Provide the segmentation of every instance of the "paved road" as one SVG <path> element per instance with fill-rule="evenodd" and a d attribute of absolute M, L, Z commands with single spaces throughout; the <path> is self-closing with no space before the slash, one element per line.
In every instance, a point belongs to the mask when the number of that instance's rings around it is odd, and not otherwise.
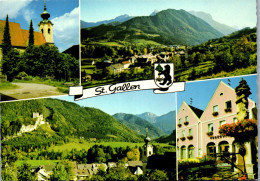
<path fill-rule="evenodd" d="M 1 94 L 3 94 L 2 97 L 2 101 L 10 100 L 23 99 L 33 98 L 42 97 L 46 97 L 58 95 L 64 95 L 64 93 L 59 92 L 56 87 L 51 86 L 43 84 L 29 83 L 11 83 L 18 86 L 19 88 L 8 90 L 0 91 Z"/>

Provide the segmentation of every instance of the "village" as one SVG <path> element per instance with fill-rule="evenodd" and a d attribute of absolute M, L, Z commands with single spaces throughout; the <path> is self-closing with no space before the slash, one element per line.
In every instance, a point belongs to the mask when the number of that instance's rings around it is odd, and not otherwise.
<path fill-rule="evenodd" d="M 165 48 L 160 50 L 168 50 L 166 51 L 162 51 L 158 53 L 158 50 L 153 52 L 153 48 L 148 48 L 150 53 L 147 53 L 147 48 L 143 48 L 146 50 L 142 53 L 129 56 L 127 55 L 117 55 L 117 57 L 110 58 L 106 59 L 104 58 L 100 59 L 96 58 L 82 58 L 82 82 L 88 82 L 92 80 L 103 80 L 106 78 L 117 77 L 124 73 L 127 74 L 131 74 L 132 78 L 137 76 L 138 74 L 142 74 L 144 73 L 149 74 L 147 70 L 153 69 L 153 64 L 158 63 L 175 62 L 174 57 L 178 57 L 179 60 L 184 59 L 184 61 L 187 56 L 187 47 L 178 45 L 170 45 L 172 46 L 163 47 Z M 145 80 L 146 78 L 144 75 L 143 77 Z"/>

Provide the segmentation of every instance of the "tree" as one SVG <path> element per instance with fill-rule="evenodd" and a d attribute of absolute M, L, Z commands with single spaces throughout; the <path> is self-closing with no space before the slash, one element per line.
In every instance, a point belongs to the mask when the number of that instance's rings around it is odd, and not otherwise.
<path fill-rule="evenodd" d="M 152 171 L 152 172 L 149 177 L 149 180 L 168 180 L 167 173 L 163 171 L 159 170 L 155 169 L 157 170 Z"/>
<path fill-rule="evenodd" d="M 69 161 L 65 160 L 61 162 L 58 162 L 54 169 L 53 170 L 53 174 L 51 176 L 50 180 L 53 181 L 57 181 L 72 180 L 71 178 L 74 174 L 72 170 L 73 168 L 73 167 Z"/>
<path fill-rule="evenodd" d="M 248 110 L 248 98 L 251 93 L 250 88 L 245 80 L 242 78 L 238 85 L 235 89 L 236 95 L 237 95 L 236 99 L 236 103 L 238 107 L 237 119 L 240 121 L 243 121 L 244 119 L 248 119 L 249 115 Z"/>
<path fill-rule="evenodd" d="M 2 65 L 2 73 L 6 75 L 7 75 L 7 77 L 8 81 L 12 81 L 17 74 L 18 76 L 18 74 L 20 70 L 21 60 L 20 55 L 18 51 L 14 49 L 10 49 L 3 58 Z"/>
<path fill-rule="evenodd" d="M 34 45 L 34 32 L 32 20 L 30 21 L 29 34 L 29 44 L 28 45 L 29 47 Z"/>
<path fill-rule="evenodd" d="M 18 175 L 17 177 L 19 181 L 27 181 L 32 180 L 30 181 L 37 180 L 37 176 L 36 173 L 33 172 L 32 169 L 31 165 L 27 163 L 24 163 L 18 171 Z"/>
<path fill-rule="evenodd" d="M 8 15 L 6 15 L 6 19 L 4 31 L 3 40 L 2 47 L 3 55 L 7 55 L 7 54 L 11 49 L 12 48 L 11 41 L 10 31 L 9 26 Z"/>

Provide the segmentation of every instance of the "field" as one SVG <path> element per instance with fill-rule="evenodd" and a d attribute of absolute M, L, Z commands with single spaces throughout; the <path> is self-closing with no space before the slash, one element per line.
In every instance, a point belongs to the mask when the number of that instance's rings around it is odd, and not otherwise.
<path fill-rule="evenodd" d="M 0 86 L 0 90 L 6 90 L 15 89 L 19 88 L 19 86 L 12 84 L 9 82 L 1 82 Z"/>
<path fill-rule="evenodd" d="M 33 167 L 38 167 L 40 165 L 53 165 L 61 160 L 19 160 L 17 161 L 16 162 L 16 166 L 19 167 L 24 163 L 28 163 L 29 164 Z"/>
<path fill-rule="evenodd" d="M 80 142 L 75 140 L 76 141 L 72 142 L 62 145 L 57 146 L 53 146 L 48 149 L 50 152 L 51 150 L 58 151 L 65 151 L 65 150 L 69 151 L 73 149 L 79 150 L 83 149 L 87 150 L 91 147 L 95 145 L 99 145 L 110 146 L 114 148 L 119 147 L 125 147 L 129 146 L 131 148 L 137 146 L 142 146 L 145 144 L 143 143 L 139 143 L 121 142 L 89 142 L 83 141 L 81 144 Z M 171 147 L 170 145 L 163 143 L 151 143 L 154 145 L 159 145 L 162 147 Z"/>

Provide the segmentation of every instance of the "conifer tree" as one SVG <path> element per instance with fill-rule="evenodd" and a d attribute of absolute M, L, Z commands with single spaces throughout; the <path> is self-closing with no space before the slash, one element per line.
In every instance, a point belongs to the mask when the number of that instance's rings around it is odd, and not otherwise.
<path fill-rule="evenodd" d="M 34 45 L 34 32 L 32 20 L 30 21 L 29 34 L 29 44 L 27 45 L 32 46 Z"/>
<path fill-rule="evenodd" d="M 7 54 L 11 49 L 12 48 L 11 41 L 10 31 L 9 26 L 8 15 L 6 15 L 6 22 L 4 30 L 3 40 L 2 47 L 3 51 L 3 55 L 7 55 Z"/>

